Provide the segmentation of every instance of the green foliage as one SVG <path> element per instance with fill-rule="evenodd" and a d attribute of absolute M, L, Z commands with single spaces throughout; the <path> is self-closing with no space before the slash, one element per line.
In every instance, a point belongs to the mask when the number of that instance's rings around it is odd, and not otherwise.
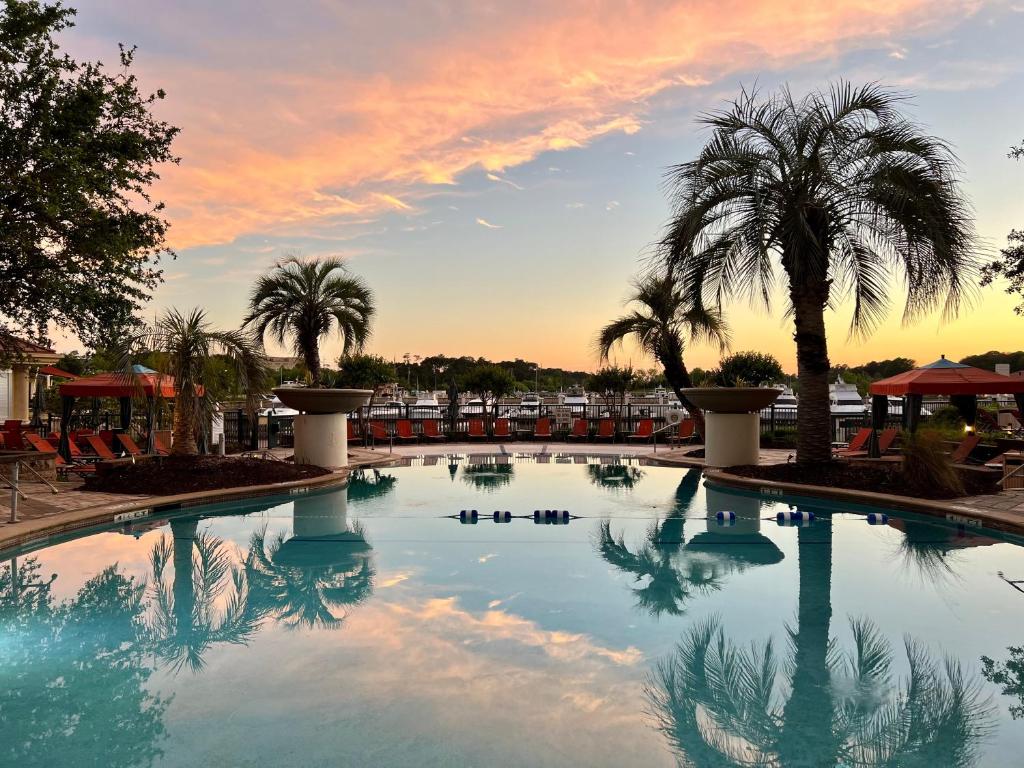
<path fill-rule="evenodd" d="M 951 496 L 959 496 L 965 493 L 963 481 L 947 454 L 942 435 L 934 431 L 926 429 L 920 429 L 914 433 L 904 433 L 902 437 L 903 462 L 901 471 L 903 480 L 912 494 L 933 494 L 936 490 Z"/>
<path fill-rule="evenodd" d="M 86 357 L 81 355 L 77 352 L 73 351 L 60 357 L 55 367 L 77 376 L 81 376 L 85 374 L 89 366 L 90 360 Z"/>
<path fill-rule="evenodd" d="M 1008 708 L 1013 719 L 1024 718 L 1024 646 L 1012 646 L 1008 648 L 1010 656 L 1006 663 L 998 663 L 986 656 L 981 657 L 982 667 L 982 675 L 991 683 L 1002 687 L 1002 694 L 1008 696 L 1016 696 L 1019 703 Z"/>
<path fill-rule="evenodd" d="M 483 399 L 498 398 L 511 394 L 515 389 L 515 381 L 510 373 L 500 366 L 492 364 L 482 364 L 476 366 L 464 375 L 459 385 L 461 389 L 477 394 Z"/>
<path fill-rule="evenodd" d="M 961 412 L 954 406 L 946 405 L 936 408 L 933 412 L 927 423 L 929 429 L 954 430 L 962 435 L 965 423 Z"/>
<path fill-rule="evenodd" d="M 603 394 L 607 397 L 622 396 L 632 388 L 635 376 L 633 369 L 628 367 L 609 366 L 601 369 L 588 379 L 587 388 L 592 391 Z"/>
<path fill-rule="evenodd" d="M 398 376 L 395 365 L 381 356 L 362 354 L 354 354 L 340 357 L 338 361 L 340 370 L 335 382 L 335 386 L 346 388 L 371 389 L 376 393 L 385 385 L 397 380 Z"/>
<path fill-rule="evenodd" d="M 968 356 L 963 358 L 959 361 L 964 364 L 987 370 L 993 370 L 997 364 L 1009 364 L 1011 371 L 1024 370 L 1024 351 L 1009 352 L 987 351 L 989 352 Z"/>
<path fill-rule="evenodd" d="M 878 361 L 873 361 L 857 366 L 850 367 L 849 370 L 866 375 L 872 381 L 888 378 L 914 369 L 915 361 L 908 358 L 900 357 L 896 358 Z"/>
<path fill-rule="evenodd" d="M 117 337 L 160 280 L 157 262 L 165 250 L 166 223 L 162 203 L 152 201 L 148 192 L 162 163 L 177 162 L 170 148 L 178 129 L 154 118 L 151 111 L 164 92 L 143 95 L 132 69 L 134 49 L 121 47 L 118 72 L 109 72 L 100 62 L 79 62 L 60 50 L 55 36 L 73 26 L 74 10 L 33 0 L 7 0 L 0 11 L 0 224 L 0 331 L 46 339 L 49 325 L 73 333 L 92 346 Z"/>
<path fill-rule="evenodd" d="M 718 368 L 714 373 L 714 383 L 719 386 L 760 386 L 766 384 L 773 384 L 781 381 L 784 375 L 781 364 L 772 354 L 750 351 L 745 351 L 732 354 L 722 359 Z"/>
<path fill-rule="evenodd" d="M 1021 303 L 1015 307 L 1015 312 L 1019 315 L 1024 315 L 1024 230 L 1013 229 L 1009 234 L 1007 247 L 1001 251 L 1000 259 L 991 262 L 983 267 L 982 271 L 981 286 L 988 286 L 998 279 L 1007 280 L 1006 293 L 1013 295 L 1017 294 L 1021 299 Z M 1009 158 L 1019 160 L 1024 158 L 1024 142 L 1020 146 L 1011 147 Z"/>

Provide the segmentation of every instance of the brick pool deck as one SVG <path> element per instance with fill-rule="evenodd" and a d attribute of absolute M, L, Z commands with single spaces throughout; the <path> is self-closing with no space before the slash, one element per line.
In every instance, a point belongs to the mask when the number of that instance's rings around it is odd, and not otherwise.
<path fill-rule="evenodd" d="M 27 482 L 24 476 L 20 486 L 27 497 L 19 501 L 19 521 L 10 523 L 9 490 L 0 493 L 0 549 L 17 545 L 36 533 L 43 536 L 58 532 L 66 521 L 68 531 L 109 520 L 112 514 L 122 510 L 138 510 L 167 504 L 169 497 L 100 493 L 83 490 L 81 479 L 53 482 L 59 492 L 55 494 L 40 482 Z M 700 446 L 677 448 L 661 447 L 653 451 L 650 445 L 570 443 L 448 443 L 440 444 L 377 446 L 372 450 L 354 448 L 350 450 L 350 468 L 384 465 L 418 456 L 435 456 L 453 453 L 503 453 L 513 455 L 593 455 L 635 457 L 668 466 L 703 468 L 703 460 L 684 455 Z M 962 518 L 992 523 L 992 527 L 1024 533 L 1024 491 L 1005 491 L 992 495 L 968 497 L 949 502 L 907 503 L 908 499 L 877 494 L 869 498 L 860 498 L 861 503 L 910 509 L 953 519 Z M 857 492 L 842 492 L 837 489 L 813 489 L 778 485 L 778 489 L 798 494 L 858 501 Z M 728 473 L 711 472 L 711 481 L 757 489 L 772 485 L 757 480 L 744 485 Z M 793 458 L 790 450 L 762 449 L 761 464 L 785 463 Z M 187 504 L 196 505 L 212 494 L 188 494 Z M 328 477 L 336 484 L 348 473 L 346 469 Z M 272 452 L 278 459 L 290 455 L 290 449 L 277 449 Z M 227 497 L 240 498 L 246 496 L 246 489 L 236 489 Z M 264 495 L 273 492 L 273 488 L 261 487 L 251 495 Z M 279 492 L 284 493 L 298 483 L 281 486 Z"/>

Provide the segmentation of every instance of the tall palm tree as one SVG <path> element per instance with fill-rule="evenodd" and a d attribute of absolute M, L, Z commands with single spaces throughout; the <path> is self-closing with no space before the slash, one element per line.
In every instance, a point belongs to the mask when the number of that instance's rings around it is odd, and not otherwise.
<path fill-rule="evenodd" d="M 297 354 L 303 358 L 313 386 L 321 385 L 321 364 L 318 344 L 336 328 L 343 341 L 342 356 L 362 350 L 371 333 L 371 322 L 375 313 L 373 294 L 361 278 L 350 274 L 341 259 L 333 258 L 305 261 L 290 255 L 257 280 L 250 297 L 250 312 L 243 325 L 253 327 L 262 339 L 268 332 L 278 344 L 285 345 L 289 340 Z"/>
<path fill-rule="evenodd" d="M 633 310 L 603 327 L 598 333 L 596 344 L 601 361 L 607 361 L 613 348 L 631 336 L 643 350 L 655 358 L 663 367 L 666 379 L 680 401 L 698 422 L 699 431 L 703 434 L 703 413 L 689 402 L 682 390 L 693 385 L 683 358 L 686 342 L 710 341 L 718 344 L 723 351 L 729 344 L 728 329 L 718 310 L 704 307 L 701 294 L 683 292 L 669 273 L 646 276 L 634 282 L 634 291 L 627 303 L 635 305 Z"/>
<path fill-rule="evenodd" d="M 186 314 L 172 308 L 166 311 L 153 326 L 131 336 L 121 343 L 119 366 L 128 378 L 133 377 L 131 365 L 141 352 L 156 351 L 155 364 L 163 374 L 173 377 L 176 390 L 174 413 L 172 454 L 193 455 L 198 452 L 196 438 L 197 426 L 210 423 L 215 402 L 211 390 L 203 386 L 204 377 L 214 355 L 223 355 L 233 367 L 240 389 L 245 392 L 250 410 L 255 409 L 266 376 L 266 363 L 260 342 L 249 333 L 239 330 L 220 330 L 212 327 L 202 309 L 194 309 Z"/>
<path fill-rule="evenodd" d="M 904 320 L 909 321 L 942 305 L 945 318 L 955 314 L 976 276 L 973 221 L 958 184 L 958 162 L 946 143 L 923 132 L 897 110 L 902 97 L 876 85 L 856 87 L 844 82 L 797 100 L 787 89 L 765 99 L 747 91 L 725 109 L 701 119 L 713 132 L 697 159 L 670 169 L 668 179 L 675 214 L 662 243 L 663 255 L 689 302 L 721 305 L 729 297 L 745 297 L 768 306 L 778 279 L 777 264 L 781 267 L 789 312 L 794 322 L 800 394 L 797 453 L 798 462 L 825 462 L 831 457 L 828 381 L 829 364 L 824 313 L 844 298 L 853 297 L 851 333 L 868 334 L 886 313 L 891 276 L 902 274 L 907 286 Z"/>

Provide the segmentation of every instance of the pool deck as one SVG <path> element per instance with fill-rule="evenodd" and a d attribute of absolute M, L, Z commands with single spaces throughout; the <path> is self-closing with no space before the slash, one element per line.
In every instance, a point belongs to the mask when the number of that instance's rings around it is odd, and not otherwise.
<path fill-rule="evenodd" d="M 348 469 L 310 481 L 188 494 L 171 497 L 101 493 L 82 490 L 82 480 L 56 481 L 57 495 L 40 482 L 21 482 L 26 498 L 19 501 L 19 521 L 10 523 L 9 492 L 0 493 L 0 549 L 41 541 L 51 536 L 149 513 L 156 507 L 193 506 L 214 501 L 290 492 L 294 489 L 341 484 L 347 479 Z M 865 494 L 841 489 L 788 485 L 744 478 L 719 471 L 707 471 L 711 482 L 763 492 L 831 498 L 848 502 L 909 509 L 973 525 L 1024 533 L 1024 491 L 1006 491 L 991 495 L 968 497 L 947 502 L 933 502 L 879 494 Z M 350 468 L 381 466 L 419 456 L 436 456 L 454 453 L 497 453 L 525 457 L 532 455 L 580 455 L 635 457 L 666 466 L 703 468 L 703 459 L 685 456 L 699 446 L 653 448 L 645 444 L 539 443 L 474 443 L 377 446 L 372 450 L 357 447 L 350 450 Z M 779 464 L 792 460 L 792 450 L 762 449 L 761 464 Z M 291 454 L 290 449 L 276 449 L 272 453 L 281 459 Z"/>

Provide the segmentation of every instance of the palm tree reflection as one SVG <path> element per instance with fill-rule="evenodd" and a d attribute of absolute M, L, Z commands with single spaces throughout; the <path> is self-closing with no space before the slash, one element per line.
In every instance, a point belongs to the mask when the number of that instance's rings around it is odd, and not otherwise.
<path fill-rule="evenodd" d="M 511 463 L 499 461 L 497 457 L 482 457 L 481 459 L 465 464 L 462 469 L 462 479 L 476 489 L 488 491 L 496 491 L 511 483 L 514 475 L 514 469 Z"/>
<path fill-rule="evenodd" d="M 639 468 L 620 464 L 587 464 L 587 474 L 592 484 L 615 490 L 631 490 L 645 474 Z"/>
<path fill-rule="evenodd" d="M 349 477 L 347 495 L 348 501 L 362 501 L 385 496 L 393 491 L 397 478 L 391 474 L 383 473 L 376 469 L 357 469 L 352 471 Z"/>
<path fill-rule="evenodd" d="M 869 620 L 850 620 L 854 646 L 842 653 L 833 637 L 828 646 L 829 679 L 819 695 L 794 708 L 807 715 L 815 698 L 828 697 L 828 707 L 808 717 L 797 734 L 786 721 L 794 715 L 793 699 L 802 695 L 795 677 L 799 662 L 795 643 L 781 655 L 772 640 L 742 648 L 728 639 L 718 619 L 709 618 L 689 630 L 672 656 L 658 664 L 645 689 L 657 726 L 667 737 L 681 764 L 708 766 L 971 766 L 977 761 L 981 744 L 993 726 L 993 711 L 977 680 L 969 678 L 954 659 L 933 659 L 918 642 L 907 637 L 904 646 L 909 672 L 906 678 L 893 680 L 894 650 Z"/>
<path fill-rule="evenodd" d="M 245 563 L 254 601 L 288 628 L 311 627 L 334 629 L 342 626 L 349 608 L 363 602 L 371 595 L 375 573 L 371 557 L 372 549 L 360 524 L 347 524 L 346 498 L 337 493 L 296 500 L 294 510 L 293 536 L 289 539 L 282 533 L 268 540 L 266 527 L 253 533 Z"/>

